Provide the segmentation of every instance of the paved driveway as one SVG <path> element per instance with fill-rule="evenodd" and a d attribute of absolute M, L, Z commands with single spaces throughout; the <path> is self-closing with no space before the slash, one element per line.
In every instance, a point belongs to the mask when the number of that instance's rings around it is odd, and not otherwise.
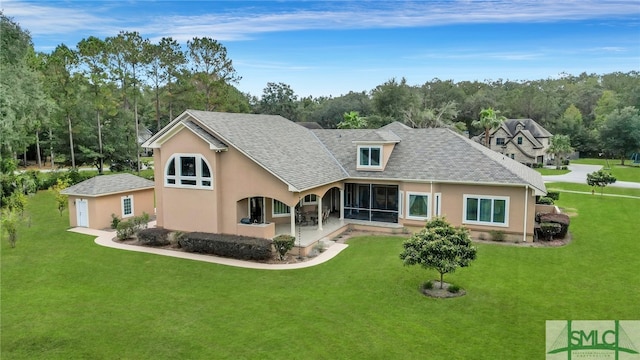
<path fill-rule="evenodd" d="M 552 175 L 542 176 L 544 182 L 565 182 L 586 184 L 587 174 L 600 170 L 603 167 L 599 165 L 573 164 L 568 165 L 569 173 L 561 175 Z M 619 181 L 616 181 L 615 183 L 608 185 L 613 187 L 632 188 L 640 189 L 640 183 Z"/>

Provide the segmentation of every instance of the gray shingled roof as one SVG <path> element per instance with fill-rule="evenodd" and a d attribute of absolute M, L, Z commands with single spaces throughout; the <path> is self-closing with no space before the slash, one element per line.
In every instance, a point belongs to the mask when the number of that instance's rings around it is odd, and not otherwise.
<path fill-rule="evenodd" d="M 69 187 L 61 191 L 62 194 L 92 197 L 101 196 L 116 193 L 153 188 L 155 182 L 127 173 L 122 174 L 106 175 L 99 175 Z"/>
<path fill-rule="evenodd" d="M 305 190 L 344 179 L 347 175 L 329 152 L 324 147 L 310 130 L 280 116 L 272 115 L 225 113 L 190 110 L 186 112 L 222 142 L 237 149 L 279 178 L 299 191 Z"/>
<path fill-rule="evenodd" d="M 503 122 L 503 126 L 507 129 L 509 134 L 513 136 L 517 133 L 517 125 L 522 124 L 524 130 L 528 130 L 534 138 L 541 138 L 550 137 L 553 135 L 541 126 L 538 123 L 531 119 L 508 119 Z"/>
<path fill-rule="evenodd" d="M 448 129 L 410 129 L 397 122 L 383 128 L 396 134 L 402 140 L 395 147 L 384 171 L 380 172 L 368 171 L 357 171 L 356 166 L 356 155 L 357 145 L 352 142 L 363 137 L 362 133 L 376 130 L 312 130 L 334 155 L 349 174 L 349 177 L 358 178 L 397 179 L 429 181 L 507 184 L 523 184 L 527 183 L 541 191 L 546 192 L 542 178 L 539 173 L 509 158 L 484 147 Z"/>

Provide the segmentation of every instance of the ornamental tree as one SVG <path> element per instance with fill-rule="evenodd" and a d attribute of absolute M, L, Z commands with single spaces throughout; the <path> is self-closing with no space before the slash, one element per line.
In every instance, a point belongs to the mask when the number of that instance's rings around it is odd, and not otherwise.
<path fill-rule="evenodd" d="M 404 251 L 399 255 L 405 265 L 420 265 L 424 268 L 429 269 L 434 269 L 440 273 L 440 288 L 443 288 L 443 278 L 444 274 L 453 272 L 459 267 L 466 267 L 470 265 L 470 262 L 476 258 L 477 249 L 472 245 L 468 230 L 463 227 L 454 227 L 447 222 L 443 217 L 437 217 L 432 220 L 427 222 L 423 229 L 413 235 L 403 243 Z"/>
<path fill-rule="evenodd" d="M 602 195 L 604 187 L 608 185 L 616 182 L 616 178 L 609 173 L 603 170 L 599 170 L 592 173 L 587 174 L 587 184 L 590 186 L 596 186 L 600 187 L 601 191 L 601 195 Z"/>

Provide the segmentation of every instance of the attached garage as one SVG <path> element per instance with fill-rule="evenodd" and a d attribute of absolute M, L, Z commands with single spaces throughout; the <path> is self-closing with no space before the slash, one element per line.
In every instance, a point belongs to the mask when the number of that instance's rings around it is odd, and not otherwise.
<path fill-rule="evenodd" d="M 146 213 L 152 216 L 155 214 L 154 197 L 154 182 L 134 175 L 125 173 L 126 174 L 104 175 L 94 177 L 65 189 L 60 193 L 68 195 L 70 227 L 86 227 L 96 229 L 105 229 L 111 226 L 112 214 L 124 220 L 128 218 Z"/>

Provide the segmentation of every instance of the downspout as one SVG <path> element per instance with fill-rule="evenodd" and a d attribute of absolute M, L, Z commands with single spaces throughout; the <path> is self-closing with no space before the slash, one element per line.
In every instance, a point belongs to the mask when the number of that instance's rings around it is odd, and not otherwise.
<path fill-rule="evenodd" d="M 434 204 L 433 187 L 433 182 L 431 179 L 430 184 L 430 199 L 432 207 L 430 208 L 433 210 L 435 208 Z M 434 211 L 431 211 L 430 216 L 433 212 Z M 428 217 L 431 218 L 432 216 Z"/>
<path fill-rule="evenodd" d="M 529 188 L 528 184 L 526 185 L 525 186 L 525 202 L 524 219 L 523 224 L 524 222 L 523 237 L 523 242 L 526 242 L 527 221 L 528 215 L 528 188 Z"/>

